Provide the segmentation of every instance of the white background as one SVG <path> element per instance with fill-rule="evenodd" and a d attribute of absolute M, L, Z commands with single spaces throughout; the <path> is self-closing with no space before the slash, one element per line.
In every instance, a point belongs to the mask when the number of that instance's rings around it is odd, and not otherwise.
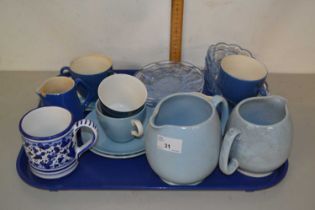
<path fill-rule="evenodd" d="M 46 1 L 40 0 L 0 0 L 0 70 L 58 70 L 61 66 L 69 64 L 71 59 L 86 54 L 96 52 L 108 55 L 113 58 L 115 68 L 136 68 L 151 62 L 168 59 L 169 45 L 170 11 L 171 0 L 53 0 Z M 205 54 L 209 45 L 221 41 L 229 43 L 236 43 L 252 51 L 259 60 L 266 64 L 270 72 L 293 73 L 315 73 L 315 0 L 185 0 L 183 42 L 183 59 L 203 67 Z"/>

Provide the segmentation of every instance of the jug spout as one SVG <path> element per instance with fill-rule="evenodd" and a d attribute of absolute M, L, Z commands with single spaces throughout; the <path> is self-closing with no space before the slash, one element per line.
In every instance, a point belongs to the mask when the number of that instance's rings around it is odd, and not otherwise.
<path fill-rule="evenodd" d="M 43 84 L 38 88 L 36 89 L 36 93 L 41 99 L 45 98 L 45 97 L 47 94 L 44 87 L 46 86 Z"/>
<path fill-rule="evenodd" d="M 285 98 L 281 96 L 273 95 L 274 96 L 269 96 L 275 105 L 277 105 L 281 107 L 282 107 L 283 110 L 286 110 L 287 108 L 288 100 Z"/>

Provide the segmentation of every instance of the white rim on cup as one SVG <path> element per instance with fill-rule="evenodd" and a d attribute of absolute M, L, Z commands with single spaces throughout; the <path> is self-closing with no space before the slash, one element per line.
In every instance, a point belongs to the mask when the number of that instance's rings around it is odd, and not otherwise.
<path fill-rule="evenodd" d="M 125 74 L 116 74 L 108 77 L 103 80 L 100 84 L 98 88 L 98 96 L 103 105 L 107 107 L 112 110 L 119 112 L 130 112 L 138 109 L 144 105 L 146 101 L 147 97 L 147 91 L 145 86 L 140 80 L 135 77 Z"/>
<path fill-rule="evenodd" d="M 266 77 L 267 75 L 267 70 L 265 66 L 261 63 L 255 59 L 247 56 L 241 55 L 231 55 L 224 57 L 221 62 L 221 66 L 222 70 L 231 76 L 241 80 L 254 81 L 262 79 Z"/>
<path fill-rule="evenodd" d="M 111 68 L 112 66 L 112 61 L 109 57 L 98 54 L 90 54 L 92 55 L 83 56 L 76 59 L 71 62 L 70 67 L 72 71 L 78 74 L 85 75 L 92 75 L 101 73 Z"/>

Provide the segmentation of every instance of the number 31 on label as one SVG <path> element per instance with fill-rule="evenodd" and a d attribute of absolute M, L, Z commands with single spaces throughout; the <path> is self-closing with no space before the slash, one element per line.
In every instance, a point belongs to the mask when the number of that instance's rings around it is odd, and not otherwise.
<path fill-rule="evenodd" d="M 157 137 L 157 145 L 158 149 L 159 149 L 170 152 L 177 153 L 181 153 L 182 151 L 182 141 L 181 139 L 177 139 L 163 136 L 159 135 Z"/>

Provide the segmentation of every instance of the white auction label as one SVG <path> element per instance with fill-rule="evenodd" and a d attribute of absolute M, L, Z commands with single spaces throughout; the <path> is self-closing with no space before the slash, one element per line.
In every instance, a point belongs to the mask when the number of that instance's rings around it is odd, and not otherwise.
<path fill-rule="evenodd" d="M 181 153 L 182 151 L 182 141 L 181 139 L 177 139 L 163 136 L 159 135 L 157 137 L 157 146 L 159 149 L 171 152 L 177 153 Z"/>

